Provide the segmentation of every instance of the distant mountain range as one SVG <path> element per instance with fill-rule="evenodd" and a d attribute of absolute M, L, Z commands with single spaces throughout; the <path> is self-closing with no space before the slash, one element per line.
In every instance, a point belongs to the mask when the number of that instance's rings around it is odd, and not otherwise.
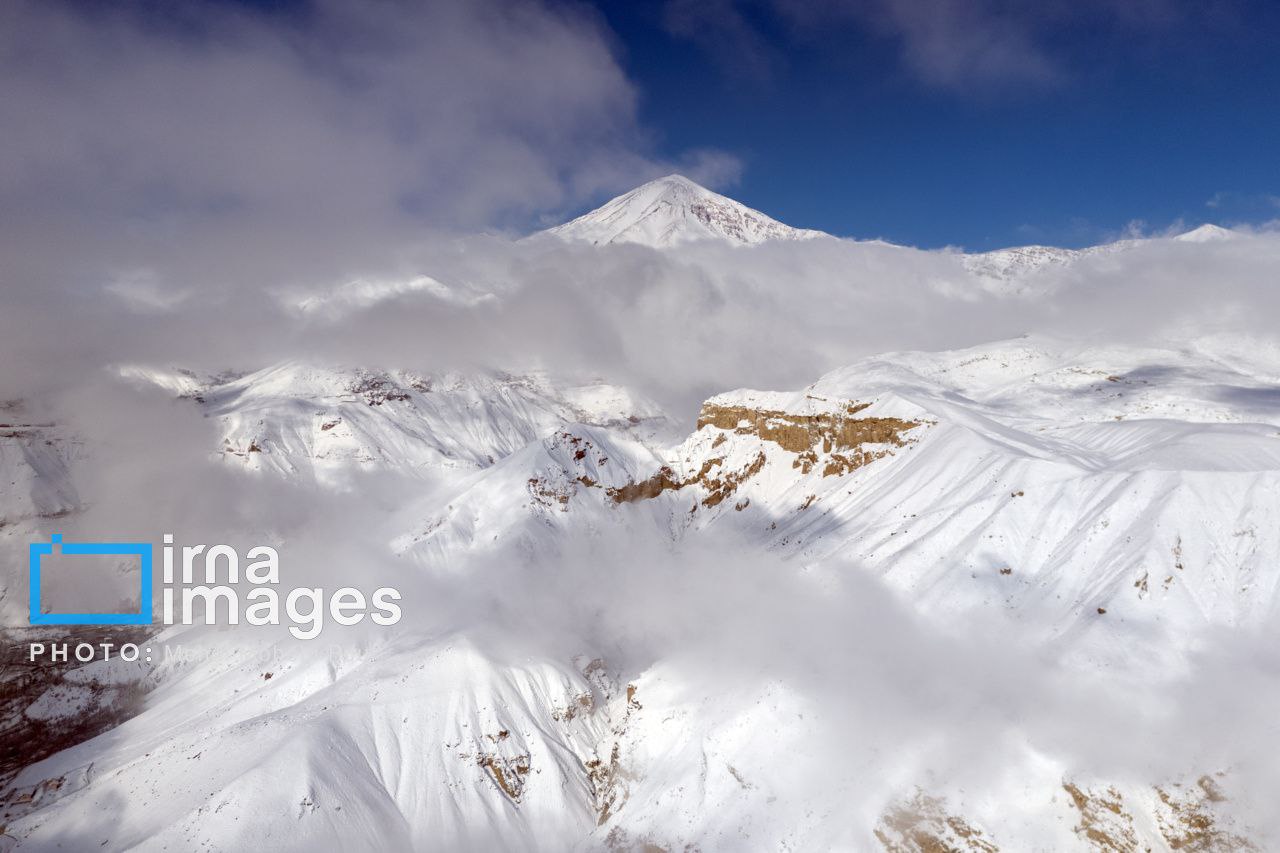
<path fill-rule="evenodd" d="M 723 195 L 714 192 L 681 175 L 673 174 L 644 184 L 571 221 L 539 233 L 573 241 L 580 241 L 597 245 L 638 244 L 660 249 L 698 241 L 717 240 L 736 245 L 756 245 L 772 241 L 799 241 L 833 237 L 825 232 L 789 226 Z M 1082 257 L 1125 249 L 1144 241 L 1129 239 L 1077 250 L 1038 245 L 1031 245 L 963 255 L 965 266 L 975 275 L 999 281 L 1015 279 L 1047 266 L 1066 265 Z M 1239 237 L 1239 233 L 1208 223 L 1172 238 L 1184 242 L 1215 242 Z M 883 241 L 870 241 L 883 246 Z"/>

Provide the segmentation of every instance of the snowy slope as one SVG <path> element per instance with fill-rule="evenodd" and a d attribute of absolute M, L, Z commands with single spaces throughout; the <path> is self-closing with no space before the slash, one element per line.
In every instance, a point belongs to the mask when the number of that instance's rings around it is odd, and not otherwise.
<path fill-rule="evenodd" d="M 832 761 L 841 740 L 833 735 L 851 722 L 843 711 L 775 679 L 737 676 L 729 685 L 662 661 L 637 677 L 621 677 L 604 660 L 561 661 L 497 656 L 458 635 L 440 635 L 365 646 L 334 664 L 286 649 L 219 643 L 215 663 L 158 666 L 145 711 L 107 735 L 55 755 L 23 772 L 3 798 L 9 839 L 24 839 L 22 849 L 123 849 L 428 850 L 876 849 L 878 836 L 886 849 L 1091 850 L 1104 832 L 1126 849 L 1181 849 L 1179 839 L 1196 831 L 1229 840 L 1236 830 L 1223 803 L 1236 795 L 1229 776 L 1144 786 L 1091 779 L 1064 782 L 1062 767 L 1023 754 L 1027 768 L 1007 773 L 987 796 L 913 794 L 910 781 L 891 799 L 881 793 L 920 768 L 913 755 L 865 756 L 867 763 Z M 197 653 L 209 637 L 169 636 Z M 883 838 L 914 837 L 920 846 L 892 847 Z"/>
<path fill-rule="evenodd" d="M 1046 271 L 1069 267 L 1084 259 L 1095 258 L 1133 249 L 1163 238 L 1129 238 L 1080 249 L 1069 249 L 1039 245 L 1020 246 L 979 253 L 970 253 L 962 256 L 963 267 L 995 293 L 1012 293 L 1025 292 L 1027 283 Z M 1211 243 L 1242 238 L 1243 234 L 1215 225 L 1207 224 L 1173 237 L 1173 240 L 1184 243 Z"/>
<path fill-rule="evenodd" d="M 410 505 L 404 517 L 405 533 L 393 542 L 394 549 L 428 566 L 457 565 L 477 554 L 513 547 L 529 556 L 556 547 L 556 539 L 577 530 L 632 521 L 614 511 L 614 504 L 604 497 L 608 492 L 639 480 L 663 464 L 663 458 L 649 445 L 619 431 L 568 423 L 563 428 L 507 457 L 449 494 L 444 506 L 437 496 Z M 666 507 L 653 508 L 645 526 L 663 529 L 668 525 Z"/>
<path fill-rule="evenodd" d="M 1183 242 L 1201 243 L 1218 242 L 1237 239 L 1241 236 L 1238 232 L 1212 224 L 1206 224 L 1178 235 L 1173 239 Z"/>
<path fill-rule="evenodd" d="M 337 663 L 299 649 L 250 643 L 230 649 L 219 643 L 215 663 L 166 662 L 155 669 L 147 711 L 114 731 L 115 746 L 105 752 L 92 740 L 44 762 L 16 782 L 5 811 L 35 831 L 34 848 L 60 843 L 64 849 L 348 849 L 564 849 L 591 831 L 596 822 L 592 785 L 582 769 L 606 734 L 615 687 L 597 666 L 496 660 L 460 636 L 442 636 L 353 650 Z M 190 631 L 168 635 L 194 657 L 214 644 L 213 638 Z M 224 701 L 191 703 L 195 696 L 225 696 Z M 36 803 L 20 802 L 32 790 L 39 795 Z M 147 808 L 121 809 L 123 803 L 147 803 Z"/>
<path fill-rule="evenodd" d="M 265 663 L 250 636 L 173 632 L 167 640 L 222 652 L 145 674 L 146 709 L 120 727 L 26 768 L 2 795 L 7 834 L 31 849 L 315 848 L 366 849 L 860 849 L 1063 850 L 1188 848 L 1195 837 L 1224 849 L 1250 849 L 1235 775 L 1218 767 L 1183 768 L 1192 775 L 1113 778 L 1083 770 L 1054 748 L 1054 727 L 1017 729 L 981 787 L 932 775 L 965 751 L 965 710 L 996 690 L 1017 722 L 1035 718 L 1018 646 L 1040 667 L 1098 677 L 1154 688 L 1189 667 L 1189 650 L 1204 629 L 1266 625 L 1280 598 L 1280 360 L 1267 350 L 1207 339 L 1176 350 L 1084 346 L 1025 338 L 948 353 L 891 353 L 838 369 L 799 391 L 731 391 L 706 400 L 692 434 L 664 446 L 631 421 L 658 415 L 617 388 L 557 389 L 534 379 L 497 375 L 449 379 L 285 365 L 227 381 L 171 385 L 224 424 L 232 463 L 288 478 L 355 464 L 458 470 L 448 487 L 408 496 L 387 553 L 465 600 L 490 584 L 503 593 L 482 630 L 462 624 L 369 637 L 338 662 L 290 644 Z M 967 620 L 1013 626 L 1018 641 L 994 643 L 970 670 L 943 629 Z M 877 735 L 916 704 L 940 707 L 912 748 L 879 750 Z M 626 533 L 659 542 L 626 572 L 610 537 Z M 924 639 L 899 635 L 879 614 L 900 606 L 923 618 Z M 558 618 L 583 629 L 556 655 L 535 641 Z M 581 538 L 606 548 L 603 561 L 572 567 Z M 812 638 L 787 621 L 790 595 L 800 596 Z M 899 651 L 886 674 L 879 647 L 860 658 L 857 639 Z M 62 694 L 36 697 L 29 714 L 48 716 Z M 881 578 L 897 598 L 878 599 L 861 576 Z M 335 419 L 349 429 L 331 449 L 323 443 Z M 758 616 L 757 594 L 779 606 Z M 803 676 L 776 663 L 801 658 Z M 911 667 L 940 682 L 917 685 Z"/>
<path fill-rule="evenodd" d="M 756 244 L 771 240 L 805 240 L 825 236 L 822 232 L 790 227 L 722 195 L 713 192 L 679 175 L 670 175 L 645 184 L 611 200 L 600 207 L 571 221 L 543 232 L 566 240 L 583 241 L 598 245 L 617 243 L 635 243 L 660 248 L 695 240 L 715 239 L 743 245 Z"/>
<path fill-rule="evenodd" d="M 646 434 L 663 427 L 664 416 L 653 403 L 623 388 L 603 383 L 557 384 L 540 374 L 518 376 L 496 371 L 440 374 L 334 368 L 291 362 L 235 377 L 174 384 L 172 372 L 128 368 L 125 376 L 177 391 L 218 420 L 222 455 L 228 462 L 254 470 L 332 479 L 352 470 L 392 469 L 409 475 L 482 468 L 548 434 L 562 424 L 576 422 L 613 426 Z"/>
<path fill-rule="evenodd" d="M 1173 633 L 1192 624 L 1258 624 L 1276 613 L 1280 576 L 1274 569 L 1280 535 L 1271 520 L 1280 516 L 1280 406 L 1274 365 L 1241 371 L 1194 352 L 1059 348 L 1037 342 L 1013 342 L 953 353 L 888 355 L 835 372 L 793 396 L 738 392 L 709 400 L 708 407 L 775 413 L 780 423 L 854 405 L 871 404 L 846 419 L 899 421 L 895 443 L 868 443 L 855 450 L 868 458 L 864 464 L 829 466 L 841 449 L 815 447 L 806 473 L 791 468 L 803 457 L 762 436 L 760 427 L 725 429 L 709 422 L 685 443 L 678 457 L 688 471 L 718 459 L 717 470 L 743 471 L 762 453 L 769 460 L 736 488 L 734 509 L 698 507 L 701 524 L 725 518 L 765 544 L 809 560 L 848 556 L 874 567 L 928 611 L 999 607 L 1037 618 L 1048 633 L 1073 633 L 1098 655 L 1121 633 L 1161 624 Z M 1110 618 L 1093 619 L 1100 606 Z M 1159 636 L 1175 647 L 1179 638 Z"/>
<path fill-rule="evenodd" d="M 552 532 L 579 523 L 651 526 L 677 538 L 727 524 L 737 538 L 805 562 L 847 557 L 874 568 L 925 609 L 956 611 L 989 606 L 1035 615 L 1048 634 L 1075 632 L 1090 639 L 1091 654 L 1107 646 L 1117 621 L 1168 626 L 1257 623 L 1275 612 L 1280 575 L 1270 568 L 1280 550 L 1280 533 L 1269 520 L 1280 516 L 1280 401 L 1274 364 L 1228 365 L 1201 350 L 1076 349 L 1045 341 L 1016 341 L 950 353 L 885 355 L 836 372 L 795 393 L 737 391 L 707 400 L 695 432 L 661 458 L 649 448 L 602 431 L 574 425 L 504 461 L 448 498 L 446 507 L 415 507 L 406 523 L 416 526 L 397 546 L 455 561 L 476 547 L 523 540 L 530 551 L 553 546 Z M 1087 619 L 1099 606 L 1117 615 L 1111 620 Z"/>
<path fill-rule="evenodd" d="M 964 255 L 963 260 L 965 268 L 978 277 L 998 281 L 1007 281 L 1020 278 L 1043 268 L 1068 265 L 1080 256 L 1080 251 L 1046 246 L 1032 245 Z"/>
<path fill-rule="evenodd" d="M 26 519 L 57 516 L 70 511 L 78 505 L 78 498 L 68 470 L 79 454 L 78 443 L 55 425 L 33 420 L 19 402 L 0 404 L 0 527 Z"/>

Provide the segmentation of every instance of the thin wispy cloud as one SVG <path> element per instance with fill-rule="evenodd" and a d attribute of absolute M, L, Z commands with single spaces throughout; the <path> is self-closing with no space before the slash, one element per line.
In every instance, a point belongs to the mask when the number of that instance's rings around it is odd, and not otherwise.
<path fill-rule="evenodd" d="M 717 64 L 727 73 L 756 85 L 765 85 L 783 62 L 782 54 L 748 18 L 742 4 L 732 0 L 711 0 L 705 3 L 698 0 L 669 0 L 663 9 L 663 23 L 668 32 L 679 38 L 690 40 L 709 53 Z"/>
<path fill-rule="evenodd" d="M 894 45 L 902 70 L 925 86 L 971 95 L 988 90 L 1041 89 L 1062 85 L 1084 69 L 1079 58 L 1062 50 L 1062 33 L 1071 31 L 1099 36 L 1119 32 L 1131 40 L 1150 34 L 1163 35 L 1196 21 L 1229 26 L 1238 3 L 1229 2 L 1208 8 L 1178 0 L 1149 0 L 1135 4 L 1100 0 L 1081 3 L 990 0 L 827 0 L 823 2 L 719 0 L 716 4 L 694 4 L 673 0 L 666 5 L 665 18 L 670 31 L 703 47 L 727 70 L 763 79 L 783 66 L 786 44 L 829 36 L 843 28 L 880 38 Z M 765 28 L 754 24 L 752 19 L 773 15 L 787 26 Z"/>

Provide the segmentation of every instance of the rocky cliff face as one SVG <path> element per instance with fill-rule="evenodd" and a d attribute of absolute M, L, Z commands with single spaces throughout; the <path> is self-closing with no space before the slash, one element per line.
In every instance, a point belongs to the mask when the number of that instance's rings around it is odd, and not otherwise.
<path fill-rule="evenodd" d="M 741 486 L 761 474 L 771 457 L 806 475 L 818 469 L 823 477 L 844 475 L 915 441 L 907 435 L 923 423 L 896 417 L 860 416 L 872 403 L 837 401 L 828 405 L 828 411 L 805 413 L 757 407 L 745 402 L 738 404 L 727 401 L 709 401 L 700 409 L 696 433 L 686 443 L 685 463 L 697 464 L 683 475 L 666 465 L 646 479 L 609 490 L 609 497 L 617 504 L 656 498 L 664 492 L 693 488 L 698 492 L 697 504 L 714 509 L 736 493 Z M 749 503 L 735 503 L 735 509 L 744 510 Z"/>

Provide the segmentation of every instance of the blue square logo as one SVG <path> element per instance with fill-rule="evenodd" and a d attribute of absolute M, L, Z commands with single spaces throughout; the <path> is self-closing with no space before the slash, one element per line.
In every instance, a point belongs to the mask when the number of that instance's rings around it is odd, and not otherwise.
<path fill-rule="evenodd" d="M 64 543 L 60 534 L 53 534 L 49 543 L 32 543 L 29 547 L 29 621 L 31 625 L 141 625 L 152 624 L 152 545 L 148 543 Z M 64 555 L 135 556 L 140 558 L 139 610 L 135 613 L 43 613 L 41 603 L 41 558 L 55 553 L 55 546 Z"/>

